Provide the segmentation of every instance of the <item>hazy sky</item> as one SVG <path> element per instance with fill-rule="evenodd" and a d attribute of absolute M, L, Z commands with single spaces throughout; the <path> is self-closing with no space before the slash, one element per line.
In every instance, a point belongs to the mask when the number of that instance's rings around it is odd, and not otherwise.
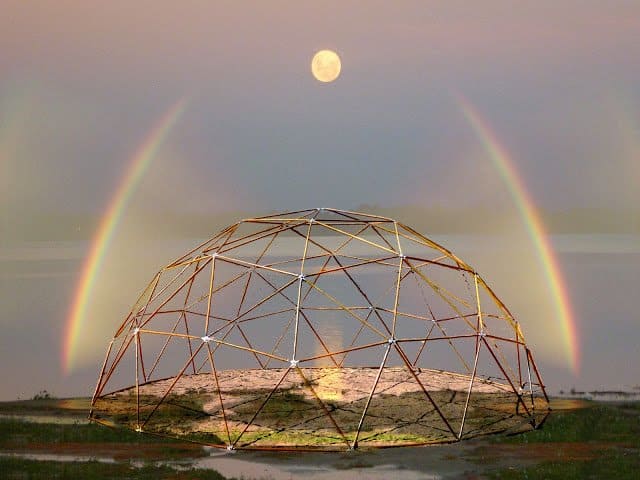
<path fill-rule="evenodd" d="M 640 3 L 631 1 L 558 1 L 512 2 L 507 1 L 293 2 L 184 1 L 89 2 L 57 1 L 28 2 L 5 0 L 0 21 L 0 145 L 2 153 L 3 204 L 28 211 L 101 211 L 118 184 L 131 155 L 160 116 L 183 96 L 190 104 L 142 182 L 132 206 L 156 205 L 205 210 L 238 206 L 249 210 L 323 205 L 350 208 L 362 203 L 454 205 L 501 201 L 501 186 L 455 101 L 455 95 L 464 95 L 491 125 L 512 154 L 535 200 L 543 206 L 624 206 L 640 201 L 637 185 L 640 180 Z M 343 72 L 336 82 L 325 86 L 312 78 L 308 65 L 314 52 L 322 48 L 333 48 L 342 56 Z"/>
<path fill-rule="evenodd" d="M 150 209 L 205 212 L 282 210 L 326 206 L 347 209 L 363 204 L 457 207 L 503 205 L 514 210 L 511 196 L 457 102 L 460 96 L 470 103 L 506 149 L 537 207 L 559 210 L 576 207 L 621 209 L 640 206 L 640 1 L 358 1 L 312 2 L 286 1 L 3 1 L 0 16 L 0 216 L 0 229 L 11 228 L 11 218 L 35 219 L 37 213 L 104 213 L 139 146 L 166 112 L 181 99 L 187 99 L 186 109 L 161 146 L 127 205 L 125 224 L 142 229 L 134 215 Z M 56 361 L 37 371 L 36 364 L 60 353 L 60 326 L 64 324 L 85 252 L 77 248 L 45 267 L 64 280 L 54 280 L 13 263 L 0 278 L 3 337 L 2 365 L 15 358 L 23 362 L 26 376 L 44 387 L 64 381 Z M 616 335 L 637 352 L 637 312 L 633 306 L 638 260 L 636 247 L 634 264 L 589 258 L 589 264 L 573 259 L 564 265 L 567 278 L 579 281 L 589 272 L 602 271 L 585 289 L 571 292 L 577 315 L 591 316 L 590 325 L 582 324 L 585 354 L 602 336 L 606 302 L 622 320 Z M 95 362 L 102 359 L 104 332 L 112 332 L 136 292 L 166 260 L 166 251 L 130 275 L 127 256 L 145 249 L 139 241 L 113 245 L 94 301 L 103 303 Z M 520 264 L 478 259 L 489 282 L 495 277 L 506 302 L 526 320 L 533 318 L 547 291 L 539 271 L 530 279 L 527 268 L 541 268 L 527 237 L 523 239 Z M 315 51 L 328 48 L 340 53 L 343 71 L 335 83 L 321 84 L 312 77 L 309 64 Z M 585 360 L 585 372 L 604 378 L 611 369 L 622 372 L 632 351 L 624 357 Z M 90 365 L 68 390 L 82 393 L 94 379 L 96 366 Z M 593 292 L 604 285 L 621 285 L 603 304 Z M 574 379 L 565 372 L 555 379 L 565 385 Z M 35 345 L 33 357 L 23 353 L 26 344 Z M 530 283 L 518 291 L 513 277 Z M 14 263 L 18 251 L 0 259 Z"/>

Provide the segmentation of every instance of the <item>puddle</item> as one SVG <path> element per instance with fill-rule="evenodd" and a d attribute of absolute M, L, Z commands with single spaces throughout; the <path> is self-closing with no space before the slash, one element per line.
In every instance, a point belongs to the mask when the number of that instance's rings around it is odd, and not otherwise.
<path fill-rule="evenodd" d="M 386 465 L 364 468 L 359 467 L 346 470 L 310 465 L 299 464 L 286 466 L 243 460 L 229 455 L 224 457 L 209 458 L 195 462 L 194 467 L 204 469 L 213 469 L 227 477 L 259 479 L 267 478 L 275 480 L 286 480 L 304 477 L 308 480 L 332 480 L 365 478 L 378 480 L 393 478 L 401 470 L 403 479 L 410 480 L 434 480 L 443 479 L 441 475 L 404 469 L 395 465 Z M 304 459 L 299 458 L 299 462 Z"/>
<path fill-rule="evenodd" d="M 476 465 L 463 459 L 471 447 L 466 445 L 453 445 L 418 447 L 410 447 L 338 453 L 274 453 L 241 451 L 230 453 L 223 451 L 212 451 L 209 457 L 195 460 L 192 465 L 197 468 L 213 469 L 228 477 L 242 478 L 283 480 L 303 477 L 307 480 L 373 479 L 380 480 L 400 476 L 408 480 L 432 480 L 450 478 L 457 478 L 478 469 Z"/>
<path fill-rule="evenodd" d="M 11 457 L 39 461 L 71 462 L 84 462 L 95 461 L 103 463 L 116 463 L 115 459 L 106 457 L 84 456 L 37 453 L 6 453 L 0 452 L 0 456 L 5 457 Z"/>
<path fill-rule="evenodd" d="M 376 480 L 384 480 L 396 476 L 400 471 L 404 480 L 439 480 L 445 478 L 441 475 L 424 471 L 411 470 L 394 464 L 371 466 L 373 467 L 337 468 L 330 465 L 306 464 L 301 462 L 305 458 L 298 456 L 296 462 L 282 465 L 242 459 L 242 455 L 225 453 L 219 454 L 214 454 L 208 458 L 186 462 L 160 461 L 153 464 L 160 466 L 165 465 L 174 468 L 179 471 L 185 468 L 212 469 L 217 471 L 226 477 L 233 478 L 283 480 L 297 479 L 303 476 L 308 480 L 341 480 L 366 478 Z M 41 453 L 0 453 L 4 457 L 12 457 L 38 461 L 75 462 L 84 462 L 95 461 L 103 463 L 117 463 L 117 460 L 111 457 Z M 135 467 L 141 467 L 146 463 L 138 461 L 134 461 L 129 463 Z"/>

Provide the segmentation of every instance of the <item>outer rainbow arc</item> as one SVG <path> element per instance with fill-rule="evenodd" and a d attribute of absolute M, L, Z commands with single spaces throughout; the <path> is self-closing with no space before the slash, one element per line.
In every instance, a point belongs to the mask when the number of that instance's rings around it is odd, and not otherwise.
<path fill-rule="evenodd" d="M 478 113 L 468 101 L 458 95 L 457 100 L 461 110 L 473 129 L 476 135 L 484 147 L 509 191 L 522 218 L 529 236 L 535 246 L 538 257 L 543 266 L 549 289 L 553 299 L 557 318 L 559 319 L 571 369 L 575 372 L 579 371 L 580 361 L 579 340 L 575 318 L 571 308 L 570 298 L 559 266 L 551 245 L 547 238 L 544 225 L 536 209 L 535 205 L 506 148 L 502 146 L 486 121 Z"/>
<path fill-rule="evenodd" d="M 82 325 L 85 319 L 87 307 L 90 299 L 107 250 L 113 237 L 114 232 L 131 197 L 163 142 L 186 108 L 187 101 L 183 98 L 170 107 L 158 121 L 132 156 L 127 170 L 102 217 L 97 231 L 92 241 L 89 253 L 83 265 L 80 280 L 75 291 L 73 303 L 66 321 L 65 332 L 62 354 L 62 365 L 66 375 L 72 370 L 75 359 L 77 342 Z"/>

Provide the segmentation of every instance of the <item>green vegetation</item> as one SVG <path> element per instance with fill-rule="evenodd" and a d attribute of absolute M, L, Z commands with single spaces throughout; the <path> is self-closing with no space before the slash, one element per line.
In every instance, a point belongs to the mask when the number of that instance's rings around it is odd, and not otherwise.
<path fill-rule="evenodd" d="M 128 463 L 103 463 L 95 461 L 81 462 L 62 462 L 29 460 L 12 457 L 0 457 L 0 471 L 5 480 L 31 479 L 35 480 L 64 479 L 101 480 L 120 479 L 154 480 L 159 479 L 186 480 L 196 479 L 201 480 L 224 480 L 225 478 L 216 471 L 195 469 L 194 468 L 177 470 L 168 466 L 161 466 L 146 464 L 138 468 Z"/>
<path fill-rule="evenodd" d="M 159 405 L 160 398 L 152 395 L 141 395 L 139 399 L 140 407 L 140 417 L 141 423 L 152 414 L 150 426 L 151 430 L 169 433 L 193 420 L 205 419 L 209 416 L 204 410 L 204 404 L 209 396 L 197 393 L 187 393 L 182 395 L 171 394 Z M 133 391 L 129 391 L 129 395 L 110 397 L 99 400 L 96 404 L 94 409 L 95 413 L 94 418 L 103 419 L 135 429 L 137 422 L 136 408 L 137 404 Z"/>
<path fill-rule="evenodd" d="M 488 436 L 471 451 L 464 454 L 463 458 L 477 463 L 481 478 L 504 479 L 597 479 L 602 478 L 635 479 L 640 468 L 640 402 L 613 404 L 593 403 L 586 408 L 553 412 L 541 429 L 513 436 Z M 186 462 L 207 453 L 198 445 L 138 433 L 124 429 L 83 423 L 67 424 L 30 423 L 17 418 L 0 418 L 0 452 L 76 455 L 91 458 L 107 457 L 115 459 L 114 463 L 91 461 L 64 462 L 42 461 L 0 455 L 0 471 L 3 479 L 116 479 L 224 479 L 216 471 L 191 469 Z M 284 428 L 273 433 L 247 430 L 239 444 L 264 445 L 276 439 L 281 444 L 303 443 L 311 447 L 342 443 L 342 439 L 327 429 L 292 431 Z M 46 410 L 39 412 L 49 416 L 55 406 L 77 409 L 77 405 L 70 400 L 62 405 L 51 400 L 44 399 L 13 403 L 22 411 L 34 412 L 34 405 L 43 405 Z M 403 441 L 416 440 L 406 433 L 366 431 L 360 436 L 366 449 L 366 439 L 391 443 L 401 437 Z M 288 393 L 276 397 L 271 414 L 278 418 L 286 411 L 285 401 L 307 403 L 303 398 Z M 179 461 L 181 466 L 152 464 L 160 459 Z M 193 432 L 193 441 L 199 435 L 212 435 L 207 432 Z M 0 404 L 0 410 L 10 413 L 6 405 Z M 241 432 L 234 430 L 230 434 L 234 439 Z M 197 407 L 197 403 L 187 402 L 184 406 Z"/>
<path fill-rule="evenodd" d="M 632 452 L 625 452 L 605 450 L 602 457 L 590 460 L 578 461 L 560 461 L 546 462 L 522 469 L 509 469 L 490 473 L 489 478 L 505 480 L 518 479 L 534 480 L 538 479 L 553 480 L 575 480 L 598 479 L 637 480 L 640 467 L 640 456 L 638 451 Z"/>
<path fill-rule="evenodd" d="M 379 442 L 379 443 L 392 445 L 395 443 L 418 444 L 422 444 L 437 440 L 437 437 L 428 437 L 407 433 L 384 432 L 374 433 L 366 432 L 360 434 L 359 441 L 361 445 L 367 442 Z"/>
<path fill-rule="evenodd" d="M 100 445 L 109 444 L 115 447 L 124 444 L 136 447 L 125 453 L 127 457 L 142 458 L 159 454 L 164 459 L 171 459 L 192 458 L 206 455 L 202 448 L 192 444 L 173 439 L 143 434 L 121 428 L 110 428 L 94 424 L 58 424 L 26 422 L 18 419 L 0 419 L 0 449 L 12 451 L 29 451 L 35 447 L 42 450 L 62 451 L 65 444 Z"/>
<path fill-rule="evenodd" d="M 281 421 L 287 421 L 290 423 L 295 420 L 300 420 L 309 417 L 309 412 L 316 412 L 319 408 L 318 403 L 305 397 L 305 395 L 288 391 L 275 393 L 264 406 L 260 413 L 259 418 L 260 422 L 266 422 L 271 426 L 277 427 Z M 264 399 L 260 398 L 256 398 L 252 400 L 234 408 L 235 415 L 230 418 L 241 420 L 251 416 L 262 404 Z"/>
<path fill-rule="evenodd" d="M 267 431 L 245 432 L 237 445 L 244 447 L 253 446 L 267 446 L 271 444 L 308 447 L 325 447 L 328 445 L 344 445 L 344 440 L 336 433 L 328 434 L 326 433 L 284 429 L 279 431 Z M 233 431 L 230 438 L 234 439 L 237 438 L 241 431 Z"/>
<path fill-rule="evenodd" d="M 553 480 L 614 478 L 620 480 L 637 478 L 640 467 L 640 403 L 628 403 L 624 404 L 595 404 L 587 408 L 571 411 L 553 413 L 542 429 L 511 437 L 494 437 L 491 442 L 501 452 L 501 447 L 510 447 L 510 452 L 520 458 L 525 458 L 542 454 L 540 463 L 522 468 L 495 469 L 487 474 L 492 479 L 546 479 Z M 482 449 L 487 456 L 482 457 L 485 462 L 491 455 L 491 445 Z"/>
<path fill-rule="evenodd" d="M 55 399 L 56 397 L 46 390 L 41 390 L 32 397 L 32 400 L 44 400 Z"/>
<path fill-rule="evenodd" d="M 0 402 L 0 414 L 17 415 L 31 415 L 29 414 L 41 415 L 50 414 L 58 416 L 75 416 L 86 417 L 88 411 L 90 407 L 90 398 L 57 399 L 45 391 L 41 391 L 30 400 L 23 400 Z"/>
<path fill-rule="evenodd" d="M 624 443 L 640 449 L 640 403 L 628 403 L 619 405 L 595 404 L 589 407 L 568 411 L 554 412 L 540 430 L 535 430 L 519 435 L 494 437 L 492 441 L 496 443 L 526 444 L 546 442 L 609 442 Z"/>
<path fill-rule="evenodd" d="M 5 448 L 17 445 L 31 443 L 153 443 L 180 443 L 174 440 L 145 435 L 121 428 L 110 428 L 94 424 L 58 424 L 25 422 L 19 419 L 1 418 L 0 423 L 0 448 Z"/>
<path fill-rule="evenodd" d="M 91 423 L 59 424 L 30 422 L 17 418 L 0 418 L 0 451 L 16 453 L 41 453 L 45 454 L 115 458 L 115 464 L 95 461 L 42 461 L 9 456 L 0 456 L 0 476 L 4 479 L 144 479 L 189 479 L 217 480 L 225 478 L 216 471 L 151 464 L 157 460 L 188 461 L 207 454 L 201 446 L 172 439 L 138 433 L 121 428 L 110 428 Z M 20 404 L 20 409 L 33 413 L 34 403 L 40 405 L 43 400 L 35 400 Z M 48 403 L 43 413 L 51 413 L 52 405 Z M 141 462 L 140 466 L 132 464 L 132 459 Z"/>

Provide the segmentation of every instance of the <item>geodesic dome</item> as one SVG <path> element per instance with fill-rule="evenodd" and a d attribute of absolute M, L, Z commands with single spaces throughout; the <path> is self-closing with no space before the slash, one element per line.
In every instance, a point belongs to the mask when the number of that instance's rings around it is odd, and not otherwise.
<path fill-rule="evenodd" d="M 331 209 L 314 209 L 241 220 L 162 269 L 155 275 L 111 340 L 93 397 L 90 418 L 95 421 L 231 449 L 313 449 L 338 450 L 369 446 L 413 445 L 455 441 L 493 432 L 534 428 L 548 415 L 548 400 L 541 377 L 517 321 L 476 271 L 443 247 L 397 221 L 379 216 Z"/>

